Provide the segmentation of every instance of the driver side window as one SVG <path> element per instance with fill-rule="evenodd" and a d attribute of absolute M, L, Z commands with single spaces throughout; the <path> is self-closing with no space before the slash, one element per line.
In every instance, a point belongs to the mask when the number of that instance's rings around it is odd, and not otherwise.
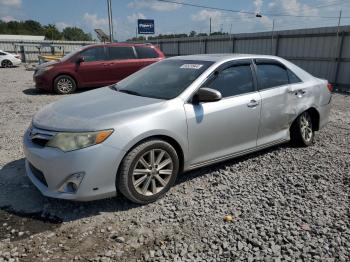
<path fill-rule="evenodd" d="M 104 47 L 93 47 L 95 48 L 90 48 L 85 50 L 80 53 L 81 56 L 84 57 L 84 62 L 90 62 L 101 61 L 105 60 L 105 52 Z"/>
<path fill-rule="evenodd" d="M 218 73 L 211 82 L 205 86 L 214 89 L 221 93 L 223 98 L 228 97 L 239 95 L 255 91 L 252 73 L 250 65 L 235 65 L 227 68 Z"/>

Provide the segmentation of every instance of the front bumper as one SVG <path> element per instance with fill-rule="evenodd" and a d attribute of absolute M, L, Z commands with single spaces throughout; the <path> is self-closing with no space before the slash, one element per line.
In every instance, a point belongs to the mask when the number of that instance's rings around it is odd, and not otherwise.
<path fill-rule="evenodd" d="M 116 191 L 115 180 L 118 167 L 122 159 L 124 152 L 108 145 L 101 144 L 70 152 L 63 152 L 58 149 L 39 146 L 31 141 L 28 130 L 24 136 L 23 143 L 24 153 L 26 158 L 25 165 L 26 173 L 35 186 L 40 190 L 42 194 L 49 197 L 56 198 L 79 201 L 87 201 L 101 199 L 116 196 Z M 58 191 L 66 180 L 73 174 L 84 172 L 84 177 L 76 193 L 63 193 Z"/>
<path fill-rule="evenodd" d="M 48 90 L 46 91 L 51 91 L 53 90 L 52 83 L 52 79 L 51 79 L 44 75 L 40 75 L 38 76 L 34 74 L 33 76 L 33 80 L 37 89 Z"/>

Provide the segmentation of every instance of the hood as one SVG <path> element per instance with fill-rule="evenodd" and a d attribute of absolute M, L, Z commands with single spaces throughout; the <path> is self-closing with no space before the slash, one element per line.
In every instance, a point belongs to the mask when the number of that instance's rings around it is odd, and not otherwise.
<path fill-rule="evenodd" d="M 51 61 L 47 62 L 40 64 L 36 66 L 36 69 L 40 69 L 48 66 L 54 65 L 60 63 L 60 61 Z"/>
<path fill-rule="evenodd" d="M 165 102 L 162 100 L 132 95 L 119 92 L 112 88 L 108 87 L 104 87 L 95 90 L 69 96 L 58 101 L 50 104 L 41 109 L 33 118 L 33 125 L 38 128 L 55 131 L 91 131 L 111 128 L 115 126 L 118 122 L 138 116 L 141 113 L 143 117 L 147 112 L 152 112 L 159 106 Z"/>

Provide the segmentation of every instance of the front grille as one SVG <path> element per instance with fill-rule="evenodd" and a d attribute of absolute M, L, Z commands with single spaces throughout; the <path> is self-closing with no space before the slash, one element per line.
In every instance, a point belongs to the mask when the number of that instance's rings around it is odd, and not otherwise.
<path fill-rule="evenodd" d="M 30 162 L 29 164 L 29 168 L 30 166 L 31 171 L 36 178 L 44 185 L 47 187 L 48 185 L 44 175 L 43 172 L 42 172 L 31 164 Z"/>
<path fill-rule="evenodd" d="M 47 142 L 57 133 L 54 132 L 45 130 L 36 128 L 37 127 L 32 127 L 30 130 L 29 134 L 29 138 L 31 139 L 33 143 L 42 147 L 46 146 Z"/>

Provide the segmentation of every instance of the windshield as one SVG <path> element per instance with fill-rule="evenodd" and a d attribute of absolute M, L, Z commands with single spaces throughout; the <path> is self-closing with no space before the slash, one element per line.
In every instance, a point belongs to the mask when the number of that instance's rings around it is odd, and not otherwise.
<path fill-rule="evenodd" d="M 121 92 L 129 93 L 129 94 L 168 100 L 176 97 L 180 94 L 214 62 L 191 60 L 172 60 L 164 60 L 147 67 L 144 69 L 135 73 L 121 81 L 116 85 L 116 89 Z"/>
<path fill-rule="evenodd" d="M 83 49 L 83 47 L 79 47 L 81 48 L 78 48 L 67 54 L 60 59 L 60 61 L 64 61 L 63 62 L 68 60 L 79 52 Z"/>

